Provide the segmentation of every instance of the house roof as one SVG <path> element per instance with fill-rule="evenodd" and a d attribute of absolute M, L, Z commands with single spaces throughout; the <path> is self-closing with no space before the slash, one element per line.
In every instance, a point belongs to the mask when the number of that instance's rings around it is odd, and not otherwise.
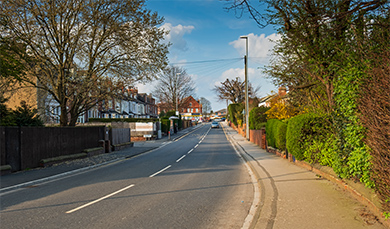
<path fill-rule="evenodd" d="M 222 109 L 214 112 L 217 113 L 221 113 L 225 112 L 226 114 L 227 110 L 226 109 Z"/>

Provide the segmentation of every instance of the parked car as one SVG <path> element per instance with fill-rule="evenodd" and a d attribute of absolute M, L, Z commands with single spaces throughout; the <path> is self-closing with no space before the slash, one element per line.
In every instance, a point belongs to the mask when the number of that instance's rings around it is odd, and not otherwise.
<path fill-rule="evenodd" d="M 215 121 L 213 121 L 211 125 L 211 128 L 219 128 L 219 123 Z"/>

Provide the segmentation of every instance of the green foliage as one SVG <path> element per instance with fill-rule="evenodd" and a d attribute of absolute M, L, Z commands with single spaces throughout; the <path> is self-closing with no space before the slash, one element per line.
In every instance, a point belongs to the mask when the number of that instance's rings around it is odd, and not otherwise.
<path fill-rule="evenodd" d="M 299 160 L 303 160 L 307 159 L 307 156 L 317 151 L 313 150 L 319 148 L 318 144 L 326 140 L 324 136 L 328 134 L 330 127 L 327 117 L 323 115 L 311 113 L 306 113 L 294 117 L 289 120 L 287 129 L 286 138 L 286 144 L 287 150 Z M 316 156 L 310 156 L 309 162 L 313 162 L 313 158 L 316 158 Z M 309 147 L 310 151 L 306 153 L 305 152 L 308 147 Z M 313 148 L 310 148 L 314 144 Z"/>
<path fill-rule="evenodd" d="M 269 119 L 266 124 L 266 138 L 268 146 L 274 147 L 274 148 L 276 147 L 275 130 L 276 122 L 280 121 L 276 119 Z"/>
<path fill-rule="evenodd" d="M 168 133 L 170 125 L 170 120 L 167 118 L 162 118 L 161 121 L 161 131 L 165 133 Z"/>
<path fill-rule="evenodd" d="M 266 138 L 268 145 L 274 148 L 276 148 L 283 151 L 286 150 L 286 138 L 287 124 L 284 122 L 280 120 L 276 119 L 269 119 L 266 124 Z"/>
<path fill-rule="evenodd" d="M 277 149 L 284 151 L 286 150 L 286 139 L 287 125 L 285 122 L 281 121 L 276 122 L 276 124 L 274 129 L 275 137 L 275 145 Z"/>
<path fill-rule="evenodd" d="M 14 126 L 16 125 L 13 114 L 11 109 L 8 109 L 6 105 L 4 104 L 6 101 L 6 99 L 5 99 L 0 96 L 0 126 Z"/>
<path fill-rule="evenodd" d="M 262 107 L 255 107 L 250 111 L 249 116 L 249 128 L 253 130 L 257 130 L 262 128 L 264 127 L 266 122 L 267 122 L 267 115 L 264 113 L 269 110 L 269 108 L 264 106 L 260 106 Z"/>
<path fill-rule="evenodd" d="M 228 106 L 229 120 L 235 124 L 233 125 L 237 125 L 236 126 L 240 124 L 241 125 L 243 121 L 243 116 L 242 112 L 245 107 L 245 105 L 241 103 L 237 103 L 235 104 L 231 104 Z"/>
<path fill-rule="evenodd" d="M 374 185 L 370 178 L 370 158 L 369 149 L 363 140 L 365 137 L 365 130 L 358 117 L 357 102 L 362 81 L 366 76 L 356 62 L 356 65 L 349 64 L 342 73 L 335 84 L 335 94 L 334 96 L 336 107 L 333 114 L 334 125 L 336 134 L 338 140 L 337 145 L 338 162 L 334 169 L 340 176 L 349 178 L 352 177 L 359 180 L 366 185 L 371 187 Z"/>
<path fill-rule="evenodd" d="M 337 158 L 336 151 L 337 153 L 337 140 L 333 134 L 324 134 L 323 136 L 319 137 L 316 138 L 309 142 L 305 142 L 305 147 L 304 156 L 307 162 L 312 163 L 318 163 L 325 166 L 333 167 L 335 166 L 335 162 Z"/>
<path fill-rule="evenodd" d="M 5 104 L 4 105 L 5 100 L 1 98 L 0 105 L 0 125 L 3 126 L 43 126 L 43 122 L 40 118 L 36 109 L 34 109 L 30 106 L 24 101 L 22 101 L 20 107 L 18 107 L 13 111 L 7 108 Z"/>
<path fill-rule="evenodd" d="M 16 125 L 19 126 L 43 126 L 43 122 L 40 118 L 38 114 L 37 109 L 34 109 L 30 106 L 24 101 L 22 101 L 20 107 L 16 107 L 18 108 L 13 112 Z"/>
<path fill-rule="evenodd" d="M 172 111 L 168 111 L 165 115 L 166 118 L 168 118 L 172 116 L 176 116 L 176 111 L 174 110 L 170 110 Z"/>

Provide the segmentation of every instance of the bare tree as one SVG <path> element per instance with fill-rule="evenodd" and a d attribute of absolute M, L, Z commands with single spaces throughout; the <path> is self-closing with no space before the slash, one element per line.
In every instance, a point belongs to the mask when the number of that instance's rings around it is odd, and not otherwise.
<path fill-rule="evenodd" d="M 75 125 L 78 116 L 127 84 L 132 84 L 136 81 L 145 81 L 153 79 L 156 73 L 166 66 L 167 58 L 167 45 L 159 42 L 164 38 L 165 31 L 156 27 L 162 23 L 163 19 L 156 14 L 145 8 L 145 0 L 66 0 L 60 1 L 38 0 L 0 0 L 0 10 L 7 22 L 8 27 L 2 29 L 1 33 L 11 39 L 17 39 L 23 44 L 34 62 L 25 61 L 24 65 L 30 77 L 25 78 L 28 83 L 47 92 L 48 96 L 59 103 L 61 109 L 60 126 Z"/>
<path fill-rule="evenodd" d="M 202 98 L 201 96 L 200 101 L 202 105 L 202 110 L 203 114 L 208 114 L 210 113 L 212 109 L 210 101 L 203 97 Z"/>
<path fill-rule="evenodd" d="M 173 66 L 169 66 L 162 71 L 159 75 L 158 83 L 155 87 L 153 93 L 165 107 L 168 110 L 173 110 L 182 108 L 183 103 L 185 98 L 194 94 L 195 89 L 194 84 L 191 77 L 186 73 L 185 69 L 179 67 Z"/>
<path fill-rule="evenodd" d="M 221 82 L 221 86 L 215 86 L 214 91 L 217 95 L 219 101 L 223 101 L 228 100 L 232 102 L 233 103 L 240 103 L 244 102 L 245 98 L 245 82 L 241 81 L 240 77 L 236 77 L 236 79 L 231 80 L 227 79 L 223 82 Z M 248 96 L 254 98 L 259 89 L 259 87 L 258 87 L 254 89 L 250 83 L 249 82 L 248 89 Z"/>

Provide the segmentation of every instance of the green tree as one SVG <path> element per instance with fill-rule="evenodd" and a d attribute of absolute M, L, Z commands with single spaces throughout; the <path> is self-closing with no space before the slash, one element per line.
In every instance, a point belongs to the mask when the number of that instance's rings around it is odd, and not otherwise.
<path fill-rule="evenodd" d="M 4 102 L 8 101 L 0 95 L 0 126 L 12 126 L 16 125 L 14 120 L 14 116 L 13 115 L 12 110 L 8 109 Z"/>
<path fill-rule="evenodd" d="M 256 129 L 260 129 L 264 127 L 266 122 L 267 122 L 267 115 L 266 113 L 270 108 L 263 106 L 259 106 L 261 107 L 255 107 L 250 111 L 249 118 L 249 128 L 254 130 Z"/>
<path fill-rule="evenodd" d="M 13 111 L 14 121 L 15 119 L 15 124 L 18 126 L 43 126 L 43 122 L 40 118 L 38 114 L 37 109 L 34 109 L 30 106 L 24 101 L 21 101 L 20 107 L 17 107 L 15 111 Z"/>

